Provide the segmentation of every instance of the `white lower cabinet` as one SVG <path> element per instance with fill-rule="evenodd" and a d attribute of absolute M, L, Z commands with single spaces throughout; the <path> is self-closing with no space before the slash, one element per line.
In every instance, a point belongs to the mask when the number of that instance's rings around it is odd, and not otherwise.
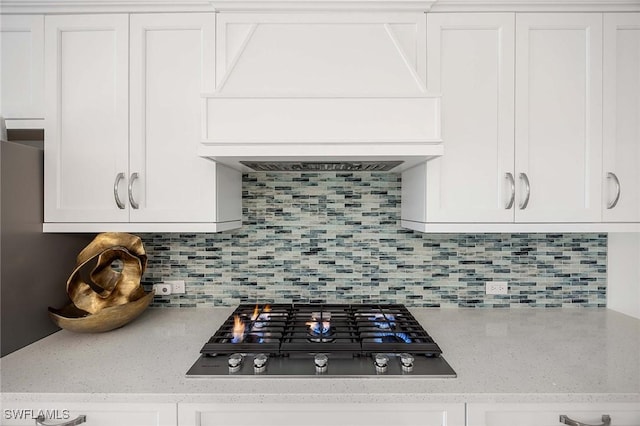
<path fill-rule="evenodd" d="M 3 399 L 1 424 L 5 426 L 22 425 L 35 425 L 39 415 L 43 415 L 44 419 L 43 424 L 48 425 L 64 425 L 77 423 L 69 423 L 81 416 L 85 416 L 85 420 L 81 425 L 94 426 L 176 426 L 176 404 L 170 403 L 72 403 L 39 401 L 19 402 L 10 402 Z"/>
<path fill-rule="evenodd" d="M 632 403 L 466 403 L 424 403 L 274 403 L 256 404 L 249 401 L 245 403 L 127 403 L 73 403 L 38 401 L 14 402 L 3 398 L 0 424 L 5 426 L 24 425 L 35 425 L 39 414 L 44 415 L 44 425 L 68 425 L 81 416 L 85 416 L 85 425 L 90 426 L 269 426 L 325 426 L 329 425 L 354 426 L 557 426 L 564 424 L 579 425 L 607 425 L 605 415 L 610 419 L 609 426 L 640 426 L 640 405 Z M 560 416 L 565 416 L 567 421 L 563 423 Z"/>
<path fill-rule="evenodd" d="M 567 423 L 560 422 L 560 416 L 566 416 L 567 422 L 571 420 L 588 425 L 603 425 L 603 415 L 609 416 L 611 426 L 635 426 L 640 425 L 640 406 L 636 403 L 595 403 L 514 403 L 492 404 L 471 403 L 467 404 L 467 426 L 555 426 Z"/>
<path fill-rule="evenodd" d="M 178 426 L 187 426 L 324 426 L 332 425 L 351 426 L 464 426 L 465 420 L 464 403 L 436 404 L 398 403 L 384 403 L 380 404 L 368 403 L 311 403 L 289 404 L 259 404 L 259 409 L 254 403 L 222 404 L 187 404 L 178 404 Z"/>

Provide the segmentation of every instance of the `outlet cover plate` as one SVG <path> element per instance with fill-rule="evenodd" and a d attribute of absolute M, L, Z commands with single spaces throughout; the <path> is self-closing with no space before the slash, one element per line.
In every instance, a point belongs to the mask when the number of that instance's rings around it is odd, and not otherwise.
<path fill-rule="evenodd" d="M 495 281 L 491 282 L 485 282 L 485 293 L 488 295 L 504 295 L 508 294 L 508 283 L 505 281 Z"/>
<path fill-rule="evenodd" d="M 165 284 L 167 284 L 171 286 L 172 294 L 185 294 L 185 284 L 184 280 L 172 280 L 170 281 L 165 281 Z"/>

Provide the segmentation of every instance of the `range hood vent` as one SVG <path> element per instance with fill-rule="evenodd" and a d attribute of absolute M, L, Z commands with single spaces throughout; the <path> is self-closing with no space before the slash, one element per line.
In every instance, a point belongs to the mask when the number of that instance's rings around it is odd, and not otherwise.
<path fill-rule="evenodd" d="M 428 92 L 426 82 L 426 18 L 424 12 L 369 13 L 336 11 L 323 13 L 225 13 L 216 15 L 216 63 L 215 83 L 202 93 L 202 137 L 198 155 L 240 170 L 297 171 L 400 171 L 441 155 L 443 151 L 440 129 L 440 94 Z"/>
<path fill-rule="evenodd" d="M 258 162 L 240 161 L 240 163 L 249 168 L 256 171 L 271 172 L 387 172 L 402 164 L 402 161 L 350 162 L 331 162 L 311 161 L 307 162 L 303 161 L 270 161 Z"/>

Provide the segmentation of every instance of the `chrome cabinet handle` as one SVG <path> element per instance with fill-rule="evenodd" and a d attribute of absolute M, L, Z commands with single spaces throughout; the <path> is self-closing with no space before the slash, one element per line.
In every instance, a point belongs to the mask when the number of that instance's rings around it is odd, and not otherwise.
<path fill-rule="evenodd" d="M 509 181 L 511 193 L 510 199 L 509 200 L 505 207 L 506 210 L 511 209 L 514 203 L 515 199 L 515 182 L 513 174 L 509 172 L 505 173 L 505 178 Z"/>
<path fill-rule="evenodd" d="M 616 195 L 614 199 L 614 200 L 607 204 L 607 209 L 613 209 L 617 204 L 619 200 L 621 193 L 621 188 L 619 180 L 615 173 L 609 172 L 607 174 L 607 178 L 609 179 L 613 179 L 614 182 L 616 186 Z"/>
<path fill-rule="evenodd" d="M 120 209 L 125 209 L 125 204 L 120 200 L 118 188 L 120 181 L 125 178 L 125 174 L 121 172 L 117 174 L 114 184 L 113 190 L 114 194 L 114 198 L 117 206 Z"/>
<path fill-rule="evenodd" d="M 138 209 L 139 205 L 135 200 L 133 196 L 132 189 L 134 182 L 134 181 L 138 179 L 139 175 L 137 172 L 131 174 L 129 181 L 128 190 L 128 195 L 130 203 L 133 209 Z"/>
<path fill-rule="evenodd" d="M 529 202 L 530 196 L 530 183 L 526 173 L 520 173 L 519 175 L 519 179 L 524 182 L 526 190 L 526 195 L 524 200 L 520 203 L 519 204 L 519 209 L 523 210 L 526 209 Z"/>
<path fill-rule="evenodd" d="M 590 425 L 585 423 L 579 422 L 569 418 L 568 416 L 564 415 L 560 415 L 559 422 L 571 426 L 610 426 L 611 422 L 611 419 L 609 415 L 602 415 L 602 424 L 598 425 Z"/>
<path fill-rule="evenodd" d="M 68 421 L 64 423 L 60 423 L 55 425 L 49 424 L 44 423 L 45 417 L 44 419 L 44 415 L 40 414 L 36 419 L 36 425 L 47 426 L 74 426 L 79 425 L 86 422 L 86 415 L 80 415 L 75 419 Z"/>

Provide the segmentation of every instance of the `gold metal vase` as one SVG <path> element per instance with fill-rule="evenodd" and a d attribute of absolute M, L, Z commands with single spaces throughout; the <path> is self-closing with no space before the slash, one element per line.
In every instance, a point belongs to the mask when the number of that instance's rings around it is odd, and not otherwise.
<path fill-rule="evenodd" d="M 123 326 L 137 317 L 147 308 L 153 298 L 153 291 L 146 294 L 141 284 L 141 278 L 146 268 L 147 258 L 141 239 L 137 236 L 125 233 L 101 233 L 78 254 L 75 269 L 67 280 L 66 287 L 71 303 L 60 309 L 49 307 L 49 316 L 55 324 L 62 328 L 77 332 L 104 332 Z"/>

